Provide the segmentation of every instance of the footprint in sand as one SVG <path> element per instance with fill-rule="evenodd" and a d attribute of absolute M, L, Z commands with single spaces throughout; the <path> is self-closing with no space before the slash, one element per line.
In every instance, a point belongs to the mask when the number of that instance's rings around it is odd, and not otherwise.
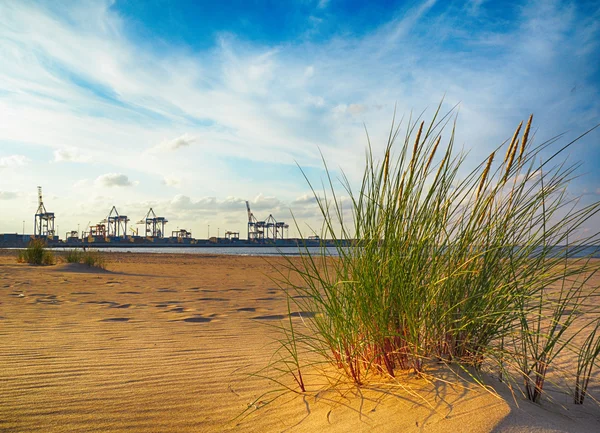
<path fill-rule="evenodd" d="M 127 295 L 137 295 L 141 294 L 141 292 L 133 291 L 125 291 L 121 292 L 117 292 L 120 294 Z"/>
<path fill-rule="evenodd" d="M 156 290 L 161 293 L 176 293 L 177 291 L 178 290 L 166 288 L 160 288 Z"/>
<path fill-rule="evenodd" d="M 130 318 L 122 317 L 118 317 L 114 318 L 107 318 L 100 320 L 103 322 L 127 322 L 131 319 Z"/>
<path fill-rule="evenodd" d="M 115 305 L 110 305 L 109 308 L 125 309 L 131 307 L 131 304 L 119 304 Z"/>
<path fill-rule="evenodd" d="M 154 305 L 158 308 L 163 308 L 184 303 L 181 301 L 166 301 Z"/>
<path fill-rule="evenodd" d="M 311 311 L 299 311 L 297 312 L 293 312 L 288 316 L 293 317 L 312 318 L 316 317 L 316 313 Z"/>
<path fill-rule="evenodd" d="M 257 320 L 281 320 L 289 316 L 290 317 L 313 318 L 317 313 L 309 311 L 300 311 L 298 312 L 293 312 L 288 315 L 275 314 L 271 315 L 267 315 L 252 317 L 252 319 Z"/>
<path fill-rule="evenodd" d="M 252 317 L 253 320 L 281 320 L 285 318 L 285 316 L 283 315 L 262 315 L 264 316 L 260 316 Z"/>
<path fill-rule="evenodd" d="M 190 317 L 183 319 L 184 322 L 193 323 L 207 323 L 213 320 L 211 318 L 203 317 Z"/>
<path fill-rule="evenodd" d="M 40 293 L 36 294 L 32 294 L 29 296 L 41 296 L 35 300 L 36 303 L 40 303 L 52 305 L 57 305 L 62 303 L 62 301 L 58 300 L 56 295 L 52 294 L 49 294 Z"/>
<path fill-rule="evenodd" d="M 239 308 L 235 311 L 242 312 L 255 312 L 256 310 L 256 308 L 252 307 L 242 307 L 244 308 Z"/>
<path fill-rule="evenodd" d="M 119 305 L 119 303 L 111 301 L 107 301 L 103 300 L 104 301 L 87 301 L 84 303 L 93 304 L 103 305 L 107 305 L 110 307 L 114 307 Z"/>
<path fill-rule="evenodd" d="M 95 294 L 95 292 L 71 292 L 71 295 L 91 295 Z"/>

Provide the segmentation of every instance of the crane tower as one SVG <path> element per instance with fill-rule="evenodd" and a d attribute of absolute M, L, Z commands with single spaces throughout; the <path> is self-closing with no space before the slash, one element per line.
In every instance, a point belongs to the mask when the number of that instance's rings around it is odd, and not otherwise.
<path fill-rule="evenodd" d="M 42 190 L 41 186 L 38 186 L 38 206 L 37 210 L 35 214 L 34 225 L 34 236 L 46 236 L 50 238 L 54 237 L 55 231 L 54 226 L 55 216 L 53 212 L 47 212 L 47 211 L 43 202 L 42 194 Z"/>

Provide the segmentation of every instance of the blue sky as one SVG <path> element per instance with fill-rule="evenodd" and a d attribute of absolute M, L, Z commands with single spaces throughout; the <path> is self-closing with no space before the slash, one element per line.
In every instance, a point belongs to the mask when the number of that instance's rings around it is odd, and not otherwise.
<path fill-rule="evenodd" d="M 303 223 L 319 226 L 315 206 L 297 163 L 318 183 L 322 177 L 320 150 L 334 171 L 343 170 L 352 181 L 360 178 L 366 142 L 363 125 L 367 126 L 377 152 L 383 148 L 393 111 L 431 114 L 443 96 L 445 110 L 459 103 L 457 143 L 470 151 L 469 162 L 476 163 L 511 135 L 518 122 L 534 112 L 537 142 L 564 132 L 570 139 L 600 122 L 600 7 L 596 2 L 536 1 L 531 2 L 459 1 L 243 1 L 221 2 L 146 0 L 37 2 L 8 0 L 0 3 L 0 221 L 0 232 L 21 232 L 23 219 L 31 232 L 37 185 L 43 185 L 47 209 L 56 212 L 60 233 L 103 219 L 113 205 L 133 220 L 140 220 L 150 206 L 171 220 L 173 228 L 185 227 L 204 237 L 207 227 L 245 232 L 245 199 L 250 201 L 259 219 L 271 213 L 279 220 L 290 220 L 290 208 Z M 573 161 L 582 160 L 581 177 L 573 183 L 571 192 L 589 201 L 600 199 L 600 132 L 595 131 L 570 150 Z"/>

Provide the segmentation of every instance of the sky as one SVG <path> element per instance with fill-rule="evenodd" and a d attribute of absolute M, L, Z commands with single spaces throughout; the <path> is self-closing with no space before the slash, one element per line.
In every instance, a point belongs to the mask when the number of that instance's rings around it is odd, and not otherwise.
<path fill-rule="evenodd" d="M 259 221 L 270 215 L 291 225 L 289 236 L 297 236 L 292 213 L 304 234 L 320 227 L 316 203 L 304 175 L 318 188 L 325 176 L 321 154 L 336 179 L 343 172 L 351 182 L 358 182 L 364 168 L 367 128 L 375 154 L 384 148 L 393 113 L 432 116 L 443 97 L 443 111 L 458 104 L 456 143 L 470 153 L 467 162 L 475 164 L 512 135 L 517 124 L 533 112 L 536 143 L 564 133 L 564 143 L 600 123 L 600 5 L 594 1 L 367 1 L 317 0 L 277 1 L 170 1 L 166 0 L 64 1 L 0 1 L 0 233 L 32 233 L 38 185 L 43 187 L 45 209 L 55 213 L 59 235 L 103 220 L 113 206 L 133 224 L 144 217 L 149 208 L 169 219 L 168 230 L 187 228 L 197 239 L 231 230 L 246 235 L 246 199 Z M 569 192 L 586 202 L 600 199 L 600 132 L 599 128 L 570 148 L 570 159 L 583 162 Z M 600 227 L 600 218 L 588 225 Z"/>

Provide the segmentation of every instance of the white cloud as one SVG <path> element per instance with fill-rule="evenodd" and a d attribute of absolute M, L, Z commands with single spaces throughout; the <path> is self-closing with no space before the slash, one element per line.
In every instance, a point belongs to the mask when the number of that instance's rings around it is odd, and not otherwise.
<path fill-rule="evenodd" d="M 190 146 L 192 144 L 198 139 L 186 133 L 183 135 L 174 139 L 161 142 L 159 145 L 155 146 L 155 149 L 166 150 L 171 150 L 171 151 Z"/>
<path fill-rule="evenodd" d="M 323 97 L 322 96 L 318 96 L 308 95 L 306 99 L 308 103 L 308 104 L 313 105 L 316 107 L 322 107 L 325 105 L 325 101 Z"/>
<path fill-rule="evenodd" d="M 172 187 L 176 187 L 180 186 L 182 181 L 181 178 L 177 177 L 169 176 L 164 176 L 163 179 L 162 183 L 167 186 Z"/>
<path fill-rule="evenodd" d="M 261 193 L 250 201 L 251 206 L 253 210 L 265 211 L 266 210 L 275 210 L 279 208 L 282 203 L 278 198 L 271 196 L 265 196 Z"/>
<path fill-rule="evenodd" d="M 73 188 L 76 189 L 85 189 L 90 187 L 91 185 L 91 183 L 89 179 L 82 179 L 75 181 L 73 184 Z"/>
<path fill-rule="evenodd" d="M 304 75 L 306 78 L 310 78 L 313 77 L 314 73 L 314 68 L 313 66 L 309 66 L 305 68 Z"/>
<path fill-rule="evenodd" d="M 54 151 L 54 162 L 90 162 L 90 157 L 81 155 L 77 149 L 70 148 L 72 149 L 61 148 Z"/>
<path fill-rule="evenodd" d="M 14 199 L 18 197 L 18 193 L 9 191 L 0 191 L 0 200 L 10 200 Z"/>
<path fill-rule="evenodd" d="M 314 194 L 310 193 L 306 193 L 296 198 L 292 201 L 292 205 L 315 205 L 317 204 L 317 200 L 314 195 Z"/>
<path fill-rule="evenodd" d="M 95 181 L 96 185 L 100 186 L 109 187 L 127 187 L 135 184 L 129 180 L 128 176 L 123 174 L 113 173 L 108 173 L 99 176 Z"/>
<path fill-rule="evenodd" d="M 364 112 L 365 110 L 366 112 L 366 108 L 364 105 L 360 104 L 350 104 L 347 109 L 347 111 L 351 114 L 356 115 Z"/>
<path fill-rule="evenodd" d="M 5 168 L 10 167 L 21 166 L 25 165 L 30 162 L 29 158 L 28 158 L 23 155 L 16 155 L 9 155 L 11 156 L 0 157 L 0 168 Z"/>

